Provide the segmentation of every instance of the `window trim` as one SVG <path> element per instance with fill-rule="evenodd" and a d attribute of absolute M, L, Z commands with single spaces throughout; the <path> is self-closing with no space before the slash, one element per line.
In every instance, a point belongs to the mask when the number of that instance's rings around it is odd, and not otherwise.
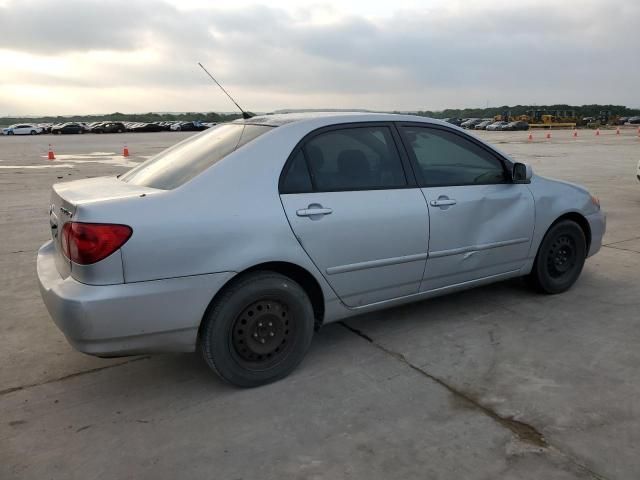
<path fill-rule="evenodd" d="M 403 146 L 409 158 L 420 188 L 435 188 L 459 186 L 473 186 L 513 184 L 511 173 L 513 169 L 513 162 L 474 137 L 465 133 L 441 125 L 428 123 L 416 122 L 395 122 L 398 133 L 402 141 Z M 421 169 L 414 152 L 401 127 L 413 127 L 444 131 L 457 136 L 470 142 L 489 154 L 501 164 L 506 177 L 503 182 L 471 183 L 447 183 L 440 185 L 428 185 L 425 181 Z"/>
<path fill-rule="evenodd" d="M 377 122 L 354 122 L 333 124 L 315 129 L 303 136 L 293 149 L 286 161 L 281 171 L 278 184 L 278 190 L 280 195 L 302 193 L 320 193 L 387 190 L 398 190 L 414 188 L 418 188 L 418 183 L 405 148 L 401 137 L 395 126 L 395 122 L 385 121 L 379 121 Z M 406 185 L 395 187 L 374 187 L 319 190 L 316 186 L 310 166 L 305 147 L 307 143 L 316 137 L 330 131 L 360 128 L 370 128 L 373 127 L 384 127 L 388 128 L 400 162 L 406 181 Z M 292 164 L 295 157 L 299 151 L 302 151 L 307 166 L 307 170 L 312 184 L 312 190 L 303 192 L 285 191 L 284 186 L 284 180 Z"/>
<path fill-rule="evenodd" d="M 309 166 L 307 157 L 301 145 L 297 145 L 290 155 L 281 172 L 278 185 L 279 194 L 297 194 L 314 193 L 314 184 Z M 297 157 L 299 153 L 302 153 L 305 166 L 311 187 L 310 189 L 289 190 L 285 189 L 285 184 L 286 178 L 294 163 L 295 158 Z"/>

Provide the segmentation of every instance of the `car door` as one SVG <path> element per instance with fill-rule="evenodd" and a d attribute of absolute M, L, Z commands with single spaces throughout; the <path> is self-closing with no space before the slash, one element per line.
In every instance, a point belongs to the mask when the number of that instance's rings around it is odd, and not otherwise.
<path fill-rule="evenodd" d="M 30 132 L 30 126 L 26 125 L 17 125 L 14 129 L 14 134 L 22 135 L 23 134 L 29 134 Z"/>
<path fill-rule="evenodd" d="M 495 152 L 466 134 L 443 127 L 427 127 L 416 125 L 402 125 L 399 129 L 413 164 L 430 212 L 430 235 L 429 254 L 421 289 L 425 291 L 489 277 L 519 270 L 527 259 L 534 228 L 534 201 L 528 185 L 511 183 L 511 164 Z"/>
<path fill-rule="evenodd" d="M 302 141 L 293 152 L 283 171 L 280 182 L 281 200 L 291 228 L 306 252 L 339 297 L 347 305 L 353 307 L 374 303 L 418 292 L 424 269 L 428 250 L 428 210 L 423 196 L 416 184 L 405 154 L 398 151 L 399 137 L 391 124 L 371 124 L 367 123 L 336 126 L 316 131 Z"/>

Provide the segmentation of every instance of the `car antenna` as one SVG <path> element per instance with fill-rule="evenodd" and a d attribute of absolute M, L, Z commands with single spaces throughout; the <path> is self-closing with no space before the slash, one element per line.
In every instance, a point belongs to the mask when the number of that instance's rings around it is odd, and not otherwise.
<path fill-rule="evenodd" d="M 244 111 L 239 105 L 214 77 L 208 71 L 199 61 L 198 64 L 204 71 L 215 83 L 228 97 L 236 106 L 240 110 L 242 114 L 242 119 L 249 119 L 255 116 Z"/>

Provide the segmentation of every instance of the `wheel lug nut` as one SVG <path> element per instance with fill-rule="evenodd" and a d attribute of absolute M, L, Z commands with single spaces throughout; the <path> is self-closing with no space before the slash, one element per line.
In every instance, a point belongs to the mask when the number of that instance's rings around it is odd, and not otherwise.
<path fill-rule="evenodd" d="M 258 338 L 258 334 L 256 333 L 254 333 L 253 336 L 254 338 Z"/>
<path fill-rule="evenodd" d="M 270 332 L 269 335 L 269 336 L 273 337 L 275 335 L 274 332 Z"/>
<path fill-rule="evenodd" d="M 261 339 L 260 341 L 263 345 L 265 343 L 265 339 Z"/>
<path fill-rule="evenodd" d="M 268 326 L 270 327 L 273 326 L 272 322 L 268 322 Z"/>
<path fill-rule="evenodd" d="M 260 321 L 258 324 L 258 327 L 262 327 L 263 325 Z"/>

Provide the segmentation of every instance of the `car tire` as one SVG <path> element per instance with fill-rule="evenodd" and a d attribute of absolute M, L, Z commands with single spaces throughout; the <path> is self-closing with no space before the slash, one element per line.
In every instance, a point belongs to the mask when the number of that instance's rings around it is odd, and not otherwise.
<path fill-rule="evenodd" d="M 538 250 L 532 271 L 529 277 L 530 282 L 535 289 L 543 293 L 552 294 L 562 293 L 570 288 L 577 280 L 582 270 L 586 258 L 587 250 L 585 235 L 581 227 L 572 220 L 562 220 L 549 228 Z"/>
<path fill-rule="evenodd" d="M 14 132 L 13 131 L 9 131 L 8 130 L 7 135 L 14 135 Z"/>
<path fill-rule="evenodd" d="M 38 133 L 34 130 L 32 130 L 31 132 L 30 130 L 30 135 L 35 135 Z"/>
<path fill-rule="evenodd" d="M 84 132 L 83 128 L 82 130 L 81 128 L 78 132 L 78 134 L 83 134 Z"/>
<path fill-rule="evenodd" d="M 198 347 L 207 365 L 224 380 L 233 385 L 246 388 L 261 386 L 281 379 L 293 371 L 303 359 L 310 345 L 314 330 L 314 311 L 308 296 L 302 287 L 292 279 L 274 272 L 260 271 L 240 276 L 222 290 L 207 310 L 200 331 Z"/>
<path fill-rule="evenodd" d="M 118 133 L 123 133 L 123 130 L 122 129 L 118 129 L 117 132 Z"/>

